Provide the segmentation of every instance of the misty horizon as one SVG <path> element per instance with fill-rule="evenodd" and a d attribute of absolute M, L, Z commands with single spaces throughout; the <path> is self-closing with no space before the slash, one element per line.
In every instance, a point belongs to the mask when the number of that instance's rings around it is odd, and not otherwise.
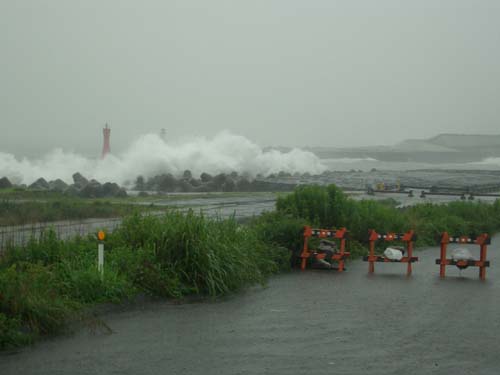
<path fill-rule="evenodd" d="M 101 156 L 103 142 L 102 127 L 96 135 L 95 143 L 91 145 L 70 146 L 66 144 L 56 145 L 49 147 L 49 145 L 43 144 L 38 145 L 27 150 L 17 147 L 7 147 L 0 149 L 0 153 L 6 153 L 14 155 L 18 159 L 27 158 L 32 159 L 36 159 L 47 155 L 56 150 L 79 154 L 89 158 L 97 158 Z M 248 140 L 253 142 L 263 149 L 271 149 L 275 148 L 280 149 L 312 149 L 319 148 L 344 149 L 360 149 L 373 147 L 394 146 L 409 141 L 426 141 L 442 135 L 477 136 L 499 136 L 500 132 L 484 134 L 476 133 L 439 133 L 423 138 L 405 138 L 395 142 L 396 143 L 363 144 L 348 146 L 334 146 L 328 145 L 316 146 L 305 144 L 296 146 L 292 146 L 284 144 L 259 144 L 250 139 Z M 111 154 L 117 155 L 127 151 L 127 150 L 135 141 L 148 134 L 153 134 L 161 136 L 161 129 L 156 133 L 147 133 L 138 135 L 137 138 L 128 140 L 121 138 L 121 142 L 129 142 L 116 145 L 114 142 L 115 128 L 110 125 L 111 133 Z M 190 140 L 203 139 L 211 139 L 222 133 L 230 133 L 238 137 L 238 134 L 233 133 L 226 129 L 219 133 L 206 136 L 194 136 L 182 135 L 175 139 L 168 138 L 168 129 L 166 141 L 170 143 L 185 142 Z"/>
<path fill-rule="evenodd" d="M 140 175 L 147 179 L 158 175 L 169 174 L 180 177 L 187 169 L 195 176 L 199 176 L 203 173 L 216 174 L 233 172 L 251 177 L 266 176 L 283 172 L 291 174 L 311 174 L 316 175 L 329 171 L 369 171 L 373 169 L 398 170 L 435 168 L 442 169 L 477 169 L 496 170 L 500 169 L 500 136 L 468 136 L 444 134 L 429 140 L 409 140 L 393 147 L 347 149 L 303 148 L 263 148 L 248 138 L 225 131 L 210 137 L 188 138 L 176 141 L 162 138 L 159 134 L 146 134 L 133 141 L 128 147 L 121 151 L 113 150 L 102 158 L 95 155 L 89 156 L 61 148 L 56 148 L 38 157 L 17 157 L 13 153 L 0 152 L 0 177 L 7 177 L 12 183 L 29 185 L 40 178 L 50 181 L 60 179 L 70 184 L 73 174 L 78 172 L 89 178 L 107 182 L 116 182 L 129 186 Z"/>
<path fill-rule="evenodd" d="M 142 135 L 167 129 L 169 139 L 179 140 L 213 136 L 225 130 L 246 137 L 260 146 L 315 147 L 351 147 L 394 144 L 409 138 L 425 139 L 441 133 L 488 134 L 497 132 L 499 120 L 500 53 L 496 47 L 500 38 L 500 2 L 486 0 L 479 2 L 460 0 L 401 2 L 393 0 L 371 1 L 314 1 L 282 0 L 245 2 L 216 0 L 211 2 L 149 1 L 139 3 L 129 0 L 72 2 L 53 0 L 49 2 L 4 2 L 0 5 L 2 64 L 0 94 L 0 152 L 36 157 L 58 147 L 86 155 L 99 155 L 101 147 L 101 129 L 107 121 L 112 128 L 112 150 L 119 153 Z"/>

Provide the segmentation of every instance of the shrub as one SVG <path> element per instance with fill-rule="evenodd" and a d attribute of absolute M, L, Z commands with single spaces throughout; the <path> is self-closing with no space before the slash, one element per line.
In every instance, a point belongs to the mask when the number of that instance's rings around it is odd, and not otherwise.
<path fill-rule="evenodd" d="M 96 239 L 91 237 L 61 241 L 52 230 L 46 231 L 37 239 L 33 238 L 26 246 L 8 249 L 0 263 L 0 346 L 6 347 L 24 342 L 39 335 L 53 334 L 63 330 L 67 321 L 77 316 L 84 305 L 102 302 L 118 302 L 131 297 L 141 291 L 155 296 L 180 297 L 191 294 L 217 296 L 235 291 L 254 283 L 264 283 L 269 275 L 289 266 L 289 251 L 277 245 L 286 242 L 284 238 L 271 244 L 265 242 L 262 235 L 253 227 L 239 225 L 234 219 L 224 220 L 208 219 L 191 211 L 186 214 L 170 212 L 161 217 L 134 215 L 124 220 L 122 226 L 107 238 L 106 247 L 104 278 L 97 271 Z"/>
<path fill-rule="evenodd" d="M 455 234 L 475 235 L 485 232 L 492 234 L 500 229 L 500 201 L 496 201 L 493 205 L 479 202 L 454 202 L 447 204 L 421 204 L 404 209 L 397 209 L 394 201 L 387 200 L 382 202 L 369 200 L 356 201 L 348 198 L 334 184 L 327 187 L 315 186 L 301 186 L 288 196 L 278 198 L 276 207 L 279 214 L 297 219 L 302 219 L 311 225 L 315 225 L 327 228 L 338 227 L 344 227 L 348 228 L 351 238 L 362 243 L 366 243 L 369 228 L 382 232 L 392 231 L 400 232 L 412 229 L 416 231 L 418 239 L 417 245 L 431 245 L 436 243 L 436 236 L 445 231 Z"/>
<path fill-rule="evenodd" d="M 113 234 L 113 246 L 129 246 L 140 254 L 128 256 L 137 260 L 142 266 L 138 269 L 133 262 L 126 262 L 125 266 L 133 266 L 129 270 L 140 287 L 145 288 L 153 293 L 162 295 L 179 296 L 191 293 L 206 294 L 216 296 L 237 290 L 246 285 L 257 282 L 263 282 L 267 276 L 279 270 L 279 264 L 285 256 L 284 252 L 276 247 L 265 244 L 251 228 L 240 226 L 234 219 L 220 220 L 208 219 L 191 211 L 186 214 L 176 213 L 169 213 L 161 217 L 135 215 L 125 220 L 119 230 Z"/>
<path fill-rule="evenodd" d="M 27 334 L 22 332 L 20 323 L 18 318 L 11 318 L 4 314 L 0 312 L 0 350 L 14 348 L 21 345 L 31 343 L 31 337 Z"/>
<path fill-rule="evenodd" d="M 321 225 L 327 227 L 333 227 L 342 225 L 349 201 L 346 195 L 338 188 L 334 184 L 327 187 L 303 185 L 296 188 L 293 193 L 282 197 L 279 197 L 276 204 L 277 211 L 291 215 L 294 217 L 306 219 L 312 225 Z"/>
<path fill-rule="evenodd" d="M 61 285 L 55 274 L 47 267 L 40 264 L 34 264 L 23 262 L 11 266 L 0 273 L 0 312 L 11 318 L 19 320 L 35 335 L 56 333 L 62 330 L 66 321 L 78 305 L 60 294 Z"/>
<path fill-rule="evenodd" d="M 303 243 L 303 233 L 304 227 L 307 223 L 307 220 L 295 217 L 289 214 L 283 214 L 279 212 L 266 212 L 259 216 L 254 218 L 250 221 L 249 225 L 256 233 L 261 241 L 277 246 L 286 248 L 295 252 L 302 249 Z"/>

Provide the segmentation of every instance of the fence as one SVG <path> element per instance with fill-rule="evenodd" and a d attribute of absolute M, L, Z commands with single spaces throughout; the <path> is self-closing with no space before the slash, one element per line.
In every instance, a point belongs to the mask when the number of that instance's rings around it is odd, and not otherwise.
<path fill-rule="evenodd" d="M 21 246 L 26 245 L 31 238 L 38 239 L 43 232 L 49 229 L 54 230 L 59 239 L 68 239 L 78 235 L 83 236 L 94 233 L 101 229 L 105 229 L 110 233 L 121 224 L 122 218 L 94 219 L 89 219 L 74 221 L 64 221 L 0 227 L 0 254 L 9 245 Z M 205 200 L 201 202 L 190 201 L 184 202 L 176 202 L 179 206 L 173 209 L 183 212 L 192 209 L 197 213 L 202 213 L 208 217 L 217 217 L 222 218 L 233 217 L 237 220 L 242 220 L 260 214 L 265 211 L 273 211 L 276 198 L 251 198 L 227 199 L 223 201 L 213 201 Z M 144 214 L 151 215 L 163 215 L 164 211 L 150 211 Z M 194 204 L 190 207 L 183 204 Z"/>
<path fill-rule="evenodd" d="M 108 231 L 112 231 L 122 223 L 122 218 L 114 218 L 110 219 L 92 219 L 76 221 L 63 221 L 48 223 L 39 223 L 17 226 L 0 227 L 0 253 L 9 245 L 20 246 L 26 245 L 31 238 L 38 239 L 44 231 L 51 229 L 57 234 L 58 238 L 66 239 L 80 235 L 83 236 L 96 232 L 101 229 L 105 229 Z"/>

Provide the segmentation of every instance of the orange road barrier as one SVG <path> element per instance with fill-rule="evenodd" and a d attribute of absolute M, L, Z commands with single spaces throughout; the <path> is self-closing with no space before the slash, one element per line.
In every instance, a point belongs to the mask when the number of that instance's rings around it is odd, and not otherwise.
<path fill-rule="evenodd" d="M 369 230 L 369 255 L 363 257 L 363 260 L 369 262 L 369 273 L 374 273 L 375 269 L 375 262 L 403 263 L 407 263 L 407 276 L 412 275 L 412 263 L 417 262 L 419 259 L 413 256 L 413 245 L 416 240 L 416 236 L 413 230 L 411 230 L 403 234 L 392 233 L 380 234 L 373 230 Z M 382 255 L 375 254 L 375 245 L 377 241 L 385 241 L 390 242 L 397 241 L 405 243 L 406 247 L 406 256 L 404 256 L 399 260 L 390 259 Z"/>
<path fill-rule="evenodd" d="M 318 238 L 331 238 L 339 241 L 339 246 L 338 251 L 333 254 L 329 259 L 338 263 L 338 271 L 343 273 L 344 269 L 345 259 L 349 257 L 350 253 L 345 251 L 346 240 L 348 232 L 347 232 L 346 228 L 336 229 L 314 229 L 309 226 L 304 226 L 304 246 L 299 258 L 302 258 L 301 263 L 301 269 L 305 270 L 307 263 L 307 259 L 311 258 L 320 259 L 328 259 L 326 253 L 322 253 L 317 250 L 309 249 L 309 239 L 313 237 Z"/>
<path fill-rule="evenodd" d="M 440 239 L 440 244 L 441 248 L 440 253 L 440 258 L 435 261 L 440 267 L 440 277 L 445 278 L 446 266 L 455 265 L 460 269 L 464 269 L 468 267 L 479 267 L 479 278 L 484 281 L 486 277 L 486 267 L 490 267 L 490 262 L 486 260 L 487 252 L 487 246 L 491 243 L 491 239 L 487 233 L 484 233 L 476 237 L 468 236 L 450 236 L 447 232 L 443 232 Z M 447 248 L 450 243 L 454 244 L 471 245 L 480 245 L 480 260 L 461 260 L 447 259 Z"/>

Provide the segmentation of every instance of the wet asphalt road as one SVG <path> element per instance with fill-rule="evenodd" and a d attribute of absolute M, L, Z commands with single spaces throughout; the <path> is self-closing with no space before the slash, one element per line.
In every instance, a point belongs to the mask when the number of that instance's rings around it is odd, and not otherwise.
<path fill-rule="evenodd" d="M 438 279 L 438 266 L 433 263 L 439 252 L 438 248 L 417 251 L 420 261 L 414 265 L 414 275 L 408 279 L 405 275 L 405 266 L 401 264 L 376 264 L 376 275 L 367 276 L 367 263 L 356 261 L 350 264 L 346 273 L 340 274 L 330 271 L 293 272 L 273 278 L 266 288 L 256 287 L 222 301 L 183 304 L 163 303 L 150 303 L 119 313 L 108 314 L 102 317 L 113 330 L 113 334 L 97 333 L 84 329 L 70 336 L 45 341 L 16 353 L 0 355 L 0 374 L 265 374 L 500 374 L 500 266 L 499 245 L 491 245 L 488 257 L 492 263 L 485 282 L 478 280 L 478 268 L 470 268 L 459 273 L 456 268 L 448 267 L 449 278 L 442 280 Z M 493 243 L 499 243 L 500 237 L 496 237 Z"/>

